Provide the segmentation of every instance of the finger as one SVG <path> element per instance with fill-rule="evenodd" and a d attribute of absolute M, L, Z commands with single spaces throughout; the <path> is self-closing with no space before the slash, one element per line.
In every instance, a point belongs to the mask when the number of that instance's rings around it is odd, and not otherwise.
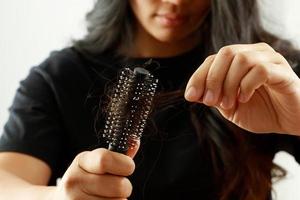
<path fill-rule="evenodd" d="M 138 150 L 140 146 L 140 140 L 138 140 L 134 141 L 135 145 L 131 148 L 129 148 L 126 154 L 128 156 L 132 158 L 134 158 L 134 157 L 138 151 Z"/>
<path fill-rule="evenodd" d="M 132 185 L 128 179 L 128 178 L 120 176 L 110 175 L 111 174 L 100 175 L 90 174 L 86 172 L 82 172 L 84 173 L 84 178 L 81 179 L 80 183 L 80 187 L 82 191 L 86 194 L 93 196 L 96 196 L 110 198 L 125 198 L 129 197 L 132 191 Z"/>
<path fill-rule="evenodd" d="M 215 57 L 215 55 L 210 55 L 212 56 L 208 56 L 205 60 L 200 66 L 193 74 L 189 80 L 187 86 L 186 85 L 185 98 L 186 100 L 191 102 L 202 101 L 200 100 L 202 97 L 204 92 L 205 86 L 206 77 L 212 62 L 214 61 Z"/>
<path fill-rule="evenodd" d="M 114 152 L 108 150 L 103 148 L 99 148 L 101 149 L 96 149 L 90 152 L 86 152 L 79 154 L 78 159 L 78 166 L 84 170 L 90 173 L 97 174 L 103 174 L 108 173 L 116 175 L 124 176 L 128 176 L 132 174 L 134 170 L 135 166 L 134 161 L 129 156 Z"/>
<path fill-rule="evenodd" d="M 198 101 L 203 101 L 199 98 L 203 98 L 203 93 L 205 92 L 206 82 L 207 75 L 209 70 L 212 63 L 215 59 L 216 55 L 210 55 L 195 72 L 190 79 L 188 83 L 186 88 L 185 95 L 186 100 L 193 102 Z M 247 51 L 270 51 L 274 52 L 274 49 L 269 45 L 265 43 L 257 43 L 255 44 L 230 45 L 220 49 L 219 53 L 227 55 L 234 55 L 238 52 Z M 209 99 L 211 98 L 207 98 L 207 102 Z M 213 74 L 215 73 L 210 73 Z"/>
<path fill-rule="evenodd" d="M 259 43 L 255 44 L 244 44 L 232 45 L 226 46 L 220 49 L 215 58 L 209 70 L 206 80 L 206 89 L 205 94 L 203 99 L 203 103 L 209 106 L 215 105 L 222 99 L 221 95 L 224 82 L 229 69 L 232 62 L 236 55 L 243 52 L 252 51 L 266 51 L 274 53 L 274 49 L 269 46 L 268 44 L 264 43 Z M 227 99 L 222 100 L 227 103 Z"/>
<path fill-rule="evenodd" d="M 219 98 L 226 75 L 233 59 L 235 55 L 236 48 L 230 47 L 226 47 L 220 49 L 210 67 L 206 78 L 205 89 L 205 91 L 203 99 L 203 103 L 209 106 L 215 105 L 218 102 Z"/>
<path fill-rule="evenodd" d="M 247 74 L 250 69 L 258 63 L 268 63 L 266 62 L 273 63 L 281 63 L 282 61 L 282 57 L 278 55 L 279 54 L 272 51 L 243 51 L 245 52 L 240 52 L 235 55 L 227 74 L 227 75 L 223 84 L 223 90 L 222 95 L 223 95 L 220 106 L 224 109 L 229 109 L 233 107 L 237 97 L 239 91 L 240 83 L 243 77 Z"/>
<path fill-rule="evenodd" d="M 268 78 L 270 65 L 275 65 L 272 63 L 262 63 L 252 68 L 241 81 L 240 89 L 239 100 L 240 102 L 245 103 L 251 98 L 255 91 L 255 90 L 259 88 L 267 82 Z"/>

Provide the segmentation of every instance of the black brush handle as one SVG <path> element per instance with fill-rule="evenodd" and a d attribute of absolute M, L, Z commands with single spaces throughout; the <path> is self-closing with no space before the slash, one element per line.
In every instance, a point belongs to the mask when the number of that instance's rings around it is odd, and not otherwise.
<path fill-rule="evenodd" d="M 126 154 L 128 150 L 128 147 L 127 149 L 119 148 L 118 147 L 111 144 L 110 143 L 108 149 L 111 151 L 118 152 L 119 153 Z"/>

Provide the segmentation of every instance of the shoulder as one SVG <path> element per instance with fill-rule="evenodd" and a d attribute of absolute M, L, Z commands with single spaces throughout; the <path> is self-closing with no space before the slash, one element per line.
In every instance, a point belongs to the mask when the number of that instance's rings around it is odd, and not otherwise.
<path fill-rule="evenodd" d="M 76 50 L 74 47 L 69 47 L 61 50 L 53 51 L 49 55 L 42 63 L 37 66 L 32 68 L 30 74 L 34 74 L 42 79 L 49 85 L 55 88 L 62 88 L 62 86 L 69 86 L 74 87 L 74 83 L 78 87 L 85 87 L 88 85 L 92 84 L 92 82 L 98 79 L 109 79 L 115 75 L 118 67 L 117 61 L 114 58 L 113 54 L 108 53 L 104 53 L 96 56 L 94 55 L 85 54 Z"/>
<path fill-rule="evenodd" d="M 57 78 L 61 77 L 70 79 L 75 76 L 79 75 L 83 78 L 89 79 L 89 74 L 93 72 L 90 71 L 110 71 L 108 70 L 116 71 L 116 62 L 112 53 L 105 53 L 98 55 L 91 55 L 80 52 L 73 47 L 69 47 L 61 50 L 53 51 L 50 54 L 47 59 L 44 60 L 40 65 L 35 68 L 37 71 L 41 71 L 48 74 L 53 77 L 57 77 Z"/>
<path fill-rule="evenodd" d="M 72 47 L 71 47 L 56 51 L 52 51 L 48 57 L 48 58 L 43 61 L 40 65 L 34 68 L 37 72 L 44 76 L 50 76 L 51 78 L 60 79 L 65 79 L 67 76 L 69 80 L 73 78 L 78 75 L 81 77 L 89 78 L 87 76 L 88 69 L 91 67 L 91 63 L 89 63 L 87 59 L 84 59 L 84 57 Z"/>
<path fill-rule="evenodd" d="M 34 66 L 30 71 L 28 75 L 20 84 L 18 92 L 31 98 L 39 101 L 46 102 L 53 100 L 62 104 L 68 104 L 70 99 L 78 99 L 79 103 L 84 102 L 87 95 L 90 95 L 91 90 L 97 88 L 97 93 L 103 93 L 105 84 L 117 74 L 117 64 L 110 54 L 106 54 L 95 56 L 91 56 L 87 54 L 83 54 L 72 47 L 68 47 L 61 50 L 52 51 L 46 59 L 37 66 Z"/>

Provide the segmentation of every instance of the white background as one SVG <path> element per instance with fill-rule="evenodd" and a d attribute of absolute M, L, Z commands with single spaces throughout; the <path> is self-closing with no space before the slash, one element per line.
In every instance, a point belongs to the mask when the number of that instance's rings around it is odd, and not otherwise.
<path fill-rule="evenodd" d="M 71 39 L 81 37 L 85 32 L 84 15 L 92 6 L 93 0 L 1 0 L 0 3 L 0 131 L 8 117 L 8 110 L 19 82 L 28 74 L 29 68 L 40 63 L 48 56 L 50 51 L 60 49 L 70 44 Z M 266 27 L 270 30 L 284 37 L 293 40 L 300 48 L 300 16 L 299 12 L 300 8 L 300 1 L 296 0 L 258 0 L 262 3 L 263 17 Z M 295 200 L 300 199 L 300 169 L 292 157 L 284 153 L 279 153 L 274 160 L 289 171 L 287 179 L 275 185 L 278 200 Z"/>

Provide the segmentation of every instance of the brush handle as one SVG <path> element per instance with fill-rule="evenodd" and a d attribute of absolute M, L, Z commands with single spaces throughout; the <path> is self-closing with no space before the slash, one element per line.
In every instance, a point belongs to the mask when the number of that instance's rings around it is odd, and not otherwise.
<path fill-rule="evenodd" d="M 128 150 L 128 148 L 126 149 L 122 148 L 118 148 L 118 147 L 111 144 L 110 143 L 108 149 L 111 151 L 118 152 L 119 153 L 126 154 Z"/>

